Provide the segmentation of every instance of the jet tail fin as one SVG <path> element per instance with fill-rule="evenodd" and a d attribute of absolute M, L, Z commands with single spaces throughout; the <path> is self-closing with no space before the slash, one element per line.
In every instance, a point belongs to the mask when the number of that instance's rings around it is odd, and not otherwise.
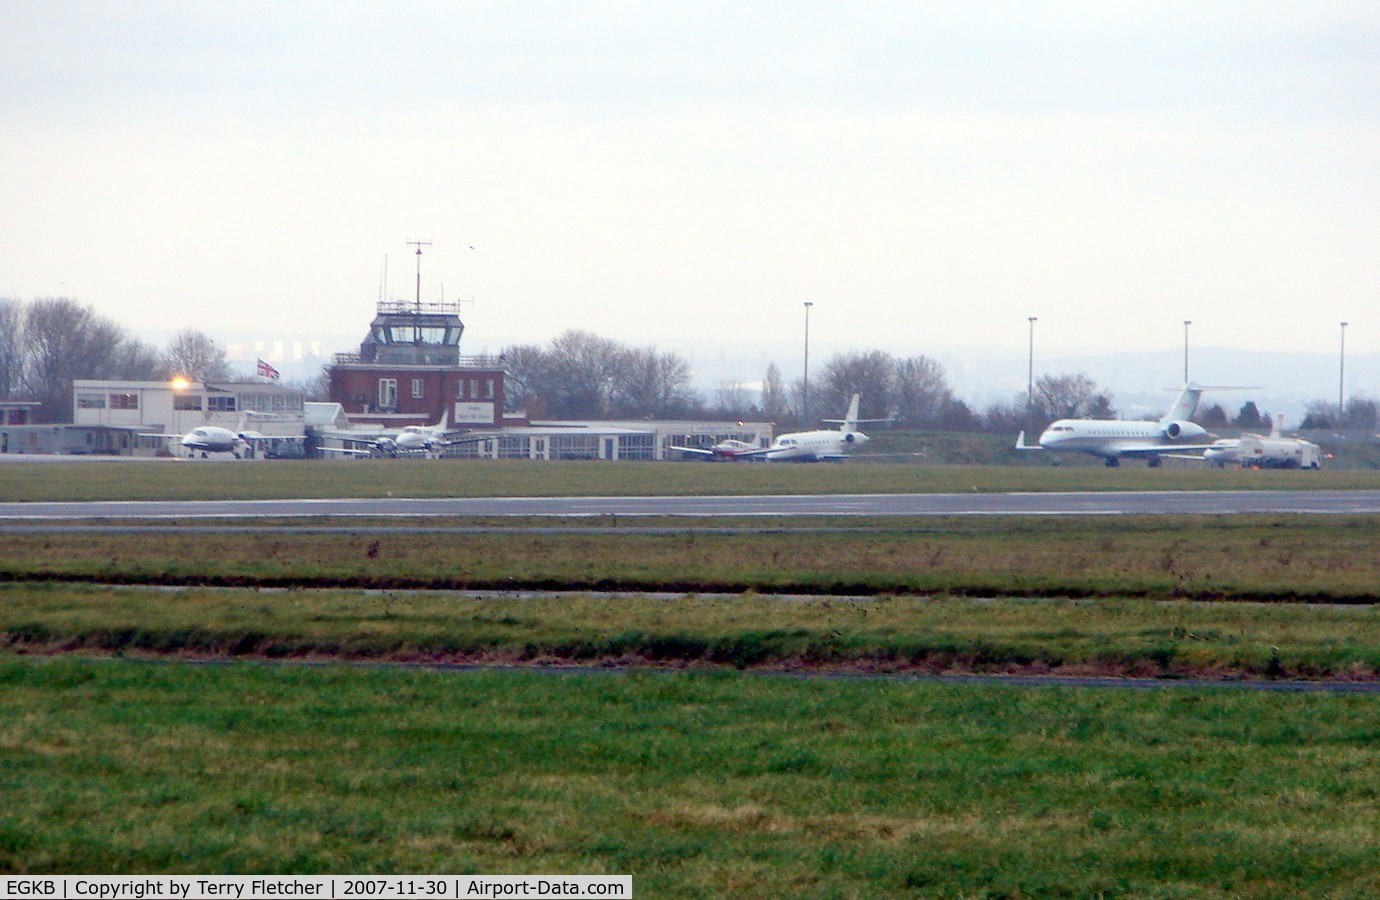
<path fill-rule="evenodd" d="M 1190 420 L 1196 411 L 1202 394 L 1206 391 L 1241 390 L 1254 390 L 1258 388 L 1247 386 L 1208 386 L 1191 383 L 1186 383 L 1174 404 L 1161 420 L 1162 423 Z"/>
<path fill-rule="evenodd" d="M 1161 422 L 1188 421 L 1196 411 L 1204 387 L 1190 383 L 1185 385 L 1175 402 L 1163 418 Z"/>
<path fill-rule="evenodd" d="M 853 393 L 841 430 L 850 432 L 858 430 L 858 420 L 860 397 L 859 393 Z"/>
<path fill-rule="evenodd" d="M 1044 449 L 1040 445 L 1031 446 L 1025 444 L 1025 431 L 1021 430 L 1018 435 L 1014 448 L 1018 450 L 1026 451 L 1037 450 L 1035 451 Z"/>

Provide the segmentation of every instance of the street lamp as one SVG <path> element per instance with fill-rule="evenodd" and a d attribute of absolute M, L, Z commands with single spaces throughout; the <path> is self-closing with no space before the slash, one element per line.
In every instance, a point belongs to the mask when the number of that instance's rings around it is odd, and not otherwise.
<path fill-rule="evenodd" d="M 805 318 L 804 345 L 804 370 L 802 404 L 803 409 L 802 418 L 802 428 L 809 428 L 809 382 L 808 378 L 809 370 L 809 320 L 810 310 L 813 304 L 810 300 L 804 302 Z"/>
<path fill-rule="evenodd" d="M 1340 323 L 1341 329 L 1341 338 L 1339 364 L 1338 416 L 1337 428 L 1341 428 L 1344 409 L 1344 373 L 1345 351 L 1345 330 L 1348 324 L 1345 320 Z"/>
<path fill-rule="evenodd" d="M 1038 317 L 1028 316 L 1029 328 L 1028 382 L 1028 391 L 1027 410 L 1028 416 L 1033 410 L 1033 334 L 1034 324 Z"/>
<path fill-rule="evenodd" d="M 1189 326 L 1193 323 L 1189 320 L 1183 320 L 1184 330 L 1184 382 L 1186 386 L 1189 382 L 1189 341 L 1188 332 Z"/>

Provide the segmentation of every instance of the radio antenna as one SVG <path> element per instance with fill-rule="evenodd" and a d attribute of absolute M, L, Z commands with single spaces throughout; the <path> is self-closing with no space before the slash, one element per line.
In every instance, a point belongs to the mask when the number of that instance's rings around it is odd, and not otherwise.
<path fill-rule="evenodd" d="M 416 270 L 416 283 L 415 310 L 419 315 L 421 311 L 420 296 L 420 268 L 422 253 L 422 247 L 427 246 L 431 246 L 431 242 L 418 240 L 406 242 L 411 246 L 415 246 L 417 259 Z"/>

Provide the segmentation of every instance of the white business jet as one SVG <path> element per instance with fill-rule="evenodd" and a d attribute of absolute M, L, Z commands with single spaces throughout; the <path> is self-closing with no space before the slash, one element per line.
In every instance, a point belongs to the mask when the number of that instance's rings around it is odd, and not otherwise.
<path fill-rule="evenodd" d="M 1054 422 L 1041 434 L 1037 446 L 1025 445 L 1025 431 L 1020 431 L 1015 447 L 1019 450 L 1079 451 L 1101 458 L 1108 467 L 1119 466 L 1121 458 L 1145 458 L 1149 467 L 1158 467 L 1163 456 L 1171 456 L 1177 451 L 1210 449 L 1217 445 L 1207 440 L 1207 430 L 1189 420 L 1196 410 L 1202 392 L 1210 388 L 1188 383 L 1184 388 L 1167 414 L 1158 421 L 1078 419 L 1062 419 Z"/>
<path fill-rule="evenodd" d="M 741 450 L 734 455 L 734 459 L 760 459 L 772 462 L 810 462 L 845 459 L 848 451 L 860 446 L 870 439 L 858 429 L 859 422 L 888 421 L 883 419 L 859 420 L 858 415 L 860 396 L 853 393 L 846 417 L 840 420 L 828 419 L 821 420 L 827 423 L 836 423 L 841 426 L 837 429 L 828 429 L 782 434 L 777 436 L 768 448 Z"/>

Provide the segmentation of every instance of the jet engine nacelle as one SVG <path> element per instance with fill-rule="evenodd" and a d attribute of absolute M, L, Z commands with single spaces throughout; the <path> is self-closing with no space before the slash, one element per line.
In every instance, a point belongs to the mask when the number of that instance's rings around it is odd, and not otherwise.
<path fill-rule="evenodd" d="M 856 439 L 856 435 L 850 432 L 845 434 L 843 438 L 844 442 L 850 444 L 854 443 Z"/>
<path fill-rule="evenodd" d="M 1165 428 L 1165 435 L 1171 440 L 1192 439 L 1205 435 L 1206 431 L 1200 426 L 1190 422 L 1172 421 Z"/>

